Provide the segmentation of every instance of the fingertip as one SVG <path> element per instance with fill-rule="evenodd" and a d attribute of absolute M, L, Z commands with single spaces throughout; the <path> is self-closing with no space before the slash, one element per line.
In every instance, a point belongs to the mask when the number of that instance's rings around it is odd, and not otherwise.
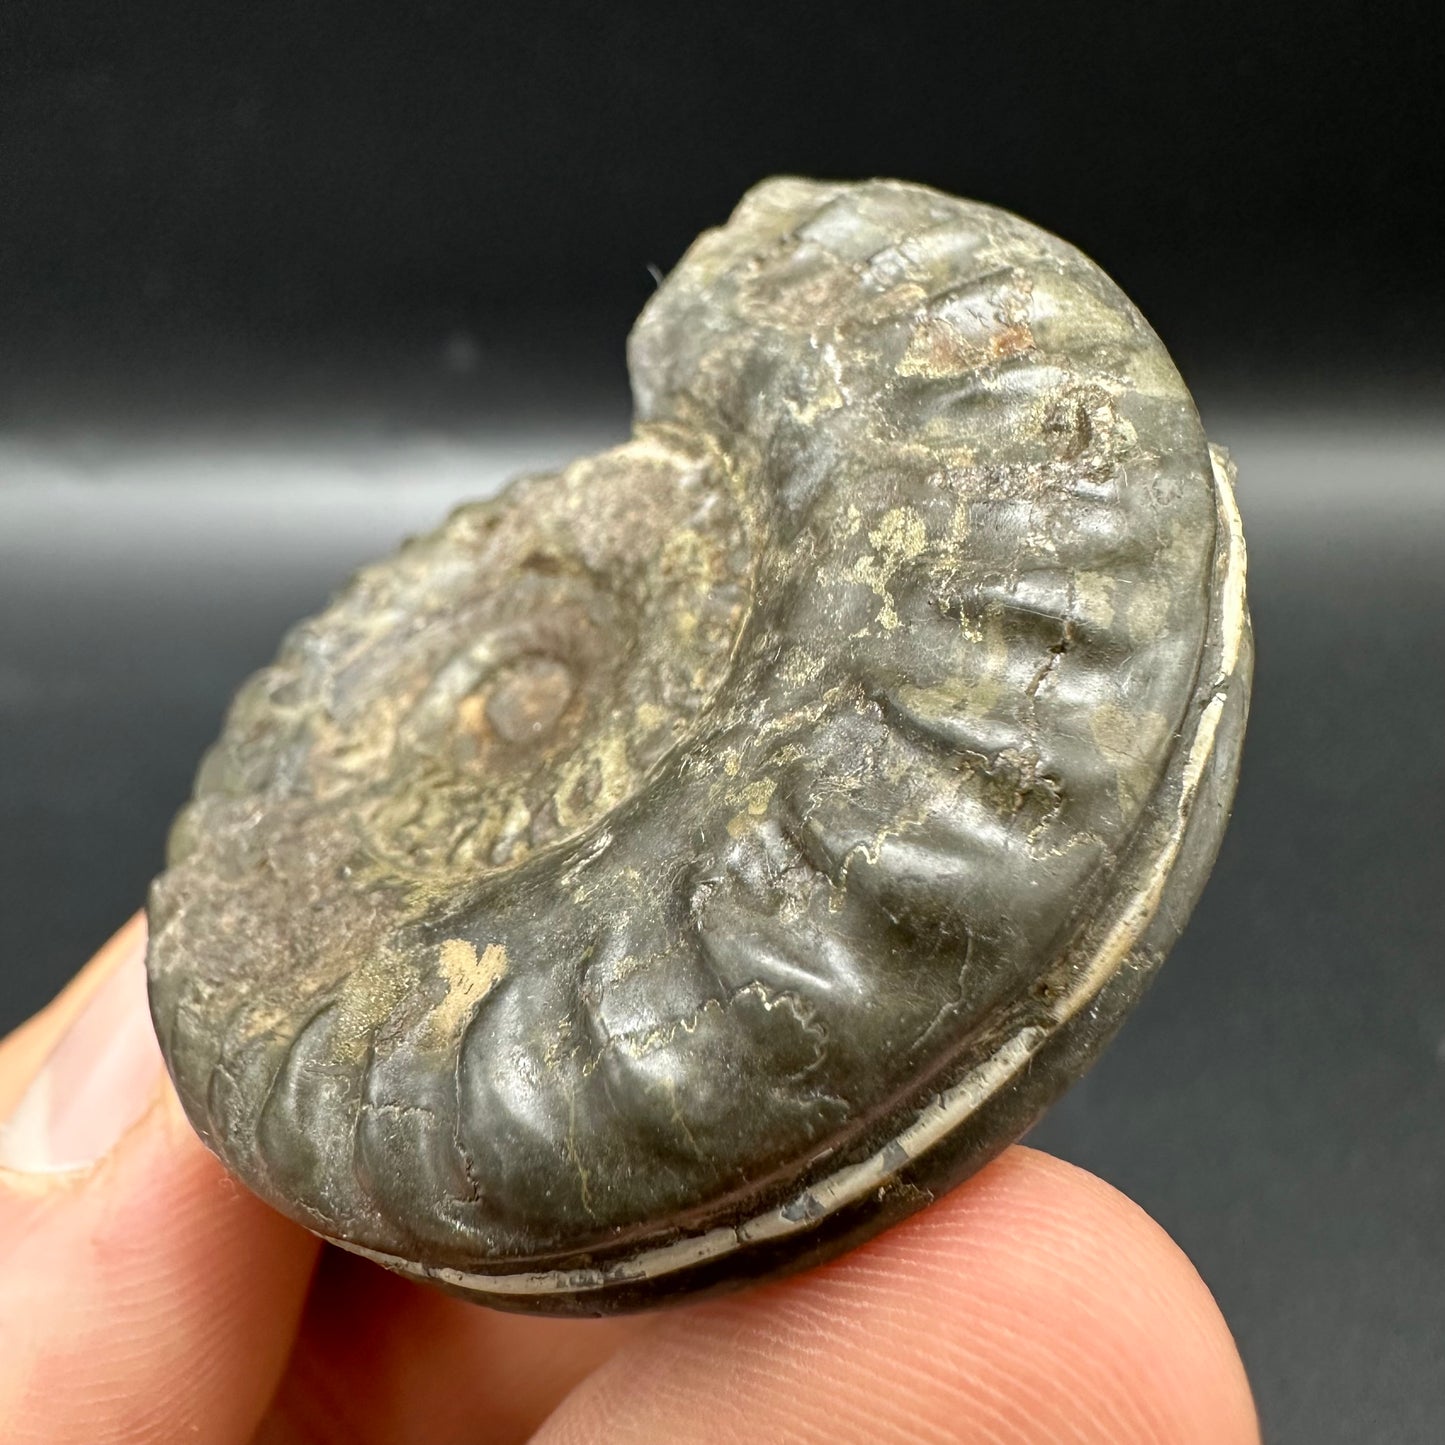
<path fill-rule="evenodd" d="M 279 1378 L 296 1329 L 315 1250 L 315 1241 L 237 1187 L 193 1137 L 182 1136 L 168 1104 L 161 1099 L 110 1156 L 83 1180 L 56 1179 L 7 1202 L 7 1229 L 15 1224 L 18 1243 L 0 1270 L 0 1315 L 26 1321 L 24 1337 L 0 1370 L 0 1414 L 11 1423 L 15 1445 L 196 1438 L 223 1443 L 248 1439 Z"/>
<path fill-rule="evenodd" d="M 1006 1445 L 1068 1440 L 1090 1445 L 1254 1445 L 1259 1435 L 1247 1381 L 1229 1330 L 1196 1270 L 1163 1230 L 1127 1198 L 1090 1174 L 1048 1156 L 1017 1147 L 931 1208 L 828 1266 L 777 1285 L 690 1309 L 626 1348 L 562 1406 L 540 1438 L 549 1442 L 752 1439 L 893 1442 L 980 1438 Z"/>
<path fill-rule="evenodd" d="M 37 1100 L 33 1078 L 19 1106 L 38 1120 L 36 1141 L 10 1141 L 9 1161 L 23 1166 L 0 1171 L 0 1315 L 8 1346 L 0 1355 L 0 1412 L 13 1445 L 202 1438 L 217 1445 L 248 1440 L 276 1384 L 295 1331 L 316 1248 L 315 1241 L 234 1184 L 191 1131 L 158 1064 L 131 1082 L 146 1092 L 137 1109 L 116 1112 L 128 1128 L 85 1168 L 56 1167 L 42 1144 L 57 1128 L 70 1146 L 102 1137 L 58 1102 L 58 1081 Z M 65 1089 L 91 1089 L 96 1081 L 71 1078 L 85 1049 L 74 1046 L 88 1024 L 85 999 L 99 1000 L 107 978 L 130 966 L 144 936 L 131 929 L 99 957 L 99 976 L 83 975 L 80 1001 L 62 996 L 56 1007 L 65 1032 L 57 1041 L 53 1019 L 40 1031 L 51 1035 L 46 1067 L 65 1075 Z"/>
<path fill-rule="evenodd" d="M 52 1001 L 0 1040 L 0 1120 L 7 1120 L 57 1039 L 114 970 L 145 949 L 146 927 L 145 914 L 137 912 L 103 944 L 89 962 L 72 978 Z"/>
<path fill-rule="evenodd" d="M 515 1445 L 530 1438 L 558 1401 L 644 1326 L 639 1316 L 605 1320 L 572 1320 L 504 1313 L 444 1294 L 435 1288 L 384 1271 L 363 1259 L 331 1249 L 324 1250 L 295 1350 L 257 1445 L 299 1440 L 345 1439 L 351 1445 L 391 1445 L 398 1441 L 426 1441 L 430 1445 L 469 1445 L 483 1433 L 490 1445 Z"/>
<path fill-rule="evenodd" d="M 1259 1437 L 1252 1396 L 1236 1344 L 1212 1294 L 1189 1258 L 1160 1225 L 1121 1191 L 1087 1171 L 1039 1151 L 1016 1146 L 958 1194 L 957 1204 L 916 1217 L 917 1239 L 905 1232 L 890 1249 L 918 1252 L 920 1272 L 927 1274 L 929 1260 L 956 1260 L 964 1277 L 938 1296 L 947 1318 L 961 1325 L 977 1322 L 966 1338 L 982 1348 L 996 1378 L 1032 1384 L 1049 1403 L 1058 1427 L 1018 1439 L 1057 1439 L 1084 1408 L 1096 1423 L 1081 1438 L 1106 1442 L 1197 1442 L 1201 1445 L 1252 1445 Z M 1012 1334 L 1036 1352 L 1034 1365 L 1021 1361 L 1006 1343 Z"/>

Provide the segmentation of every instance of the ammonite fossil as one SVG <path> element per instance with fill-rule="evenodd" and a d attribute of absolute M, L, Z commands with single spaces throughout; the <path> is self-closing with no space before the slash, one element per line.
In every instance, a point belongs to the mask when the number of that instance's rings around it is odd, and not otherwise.
<path fill-rule="evenodd" d="M 919 1207 L 1014 1140 L 1109 1038 L 1180 930 L 1208 872 L 1226 820 L 1246 710 L 1250 659 L 1243 545 L 1224 454 L 1210 450 L 1181 377 L 1134 305 L 1079 251 L 1009 214 L 910 184 L 773 179 L 751 191 L 725 226 L 702 235 L 646 306 L 628 343 L 637 425 L 625 444 L 457 511 L 439 530 L 364 571 L 243 687 L 176 828 L 150 904 L 152 1009 L 176 1086 L 195 1128 L 240 1179 L 296 1221 L 393 1268 L 504 1307 L 590 1314 L 815 1263 Z"/>

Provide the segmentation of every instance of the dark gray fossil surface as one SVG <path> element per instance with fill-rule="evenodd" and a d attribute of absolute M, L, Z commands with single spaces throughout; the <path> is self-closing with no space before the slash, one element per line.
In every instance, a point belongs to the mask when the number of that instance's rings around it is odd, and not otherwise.
<path fill-rule="evenodd" d="M 1013 216 L 911 184 L 780 179 L 756 187 L 725 226 L 702 235 L 644 309 L 628 343 L 637 425 L 625 444 L 456 512 L 439 530 L 364 571 L 242 688 L 175 829 L 150 902 L 152 1011 L 176 1086 L 197 1131 L 244 1183 L 308 1228 L 391 1267 L 502 1307 L 592 1314 L 816 1263 L 923 1205 L 1013 1141 L 1106 1042 L 1182 927 L 1209 870 L 1227 818 L 1247 704 L 1251 653 L 1240 533 L 1227 458 L 1207 444 L 1189 394 L 1160 342 L 1119 289 L 1079 251 Z"/>

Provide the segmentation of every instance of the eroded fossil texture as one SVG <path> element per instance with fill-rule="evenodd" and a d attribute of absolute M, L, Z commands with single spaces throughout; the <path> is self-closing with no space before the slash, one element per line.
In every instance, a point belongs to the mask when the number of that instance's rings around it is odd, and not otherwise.
<path fill-rule="evenodd" d="M 365 571 L 243 688 L 178 823 L 150 905 L 154 1019 L 183 1103 L 205 1140 L 252 1189 L 315 1231 L 395 1267 L 503 1306 L 588 1313 L 623 1308 L 819 1260 L 926 1202 L 1013 1139 L 1104 1043 L 1184 923 L 1223 832 L 1246 706 L 1250 655 L 1241 540 L 1228 477 L 1163 346 L 1121 292 L 1079 251 L 1013 216 L 913 185 L 772 180 L 750 192 L 726 226 L 701 236 L 646 307 L 628 343 L 637 425 L 624 445 L 459 511 L 438 531 Z"/>

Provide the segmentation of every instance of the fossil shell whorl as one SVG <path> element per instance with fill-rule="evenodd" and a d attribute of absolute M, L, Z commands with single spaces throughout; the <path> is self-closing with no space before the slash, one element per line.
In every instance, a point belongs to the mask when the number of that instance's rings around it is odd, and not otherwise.
<path fill-rule="evenodd" d="M 963 1177 L 1019 1132 L 1107 1038 L 1183 924 L 1223 832 L 1247 701 L 1250 656 L 1241 541 L 1228 478 L 1163 347 L 1124 295 L 1081 253 L 1013 216 L 912 185 L 777 180 L 752 190 L 726 226 L 702 236 L 648 304 L 629 342 L 638 423 L 628 443 L 456 513 L 441 530 L 367 570 L 243 689 L 172 836 L 168 870 L 153 888 L 150 969 L 156 1026 L 189 1117 L 232 1170 L 278 1207 L 337 1242 L 499 1304 L 599 1311 L 821 1258 Z"/>

